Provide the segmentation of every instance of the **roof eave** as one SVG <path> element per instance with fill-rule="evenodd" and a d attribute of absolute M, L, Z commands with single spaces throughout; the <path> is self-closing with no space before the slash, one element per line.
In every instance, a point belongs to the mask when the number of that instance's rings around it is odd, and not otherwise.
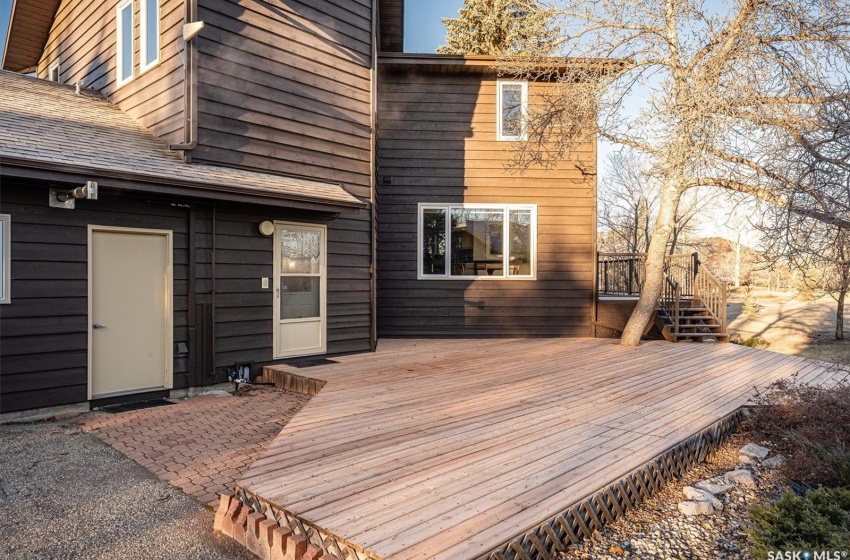
<path fill-rule="evenodd" d="M 310 211 L 352 214 L 369 207 L 368 203 L 360 201 L 344 201 L 297 195 L 292 193 L 276 193 L 216 184 L 111 172 L 103 169 L 82 167 L 20 159 L 3 156 L 0 160 L 2 172 L 2 176 L 50 181 L 58 183 L 82 183 L 88 180 L 97 180 L 100 186 L 144 193 L 179 196 L 301 209 Z"/>
<path fill-rule="evenodd" d="M 2 68 L 13 72 L 26 73 L 33 71 L 37 66 L 48 40 L 52 24 L 59 6 L 60 0 L 13 0 L 2 59 Z M 25 17 L 28 25 L 38 27 L 36 32 L 29 30 L 21 35 L 17 33 L 17 22 L 20 17 Z M 22 6 L 27 7 L 25 2 L 34 2 L 34 13 L 22 14 Z M 36 45 L 31 45 L 31 52 L 27 53 L 26 48 L 17 42 L 25 40 L 37 41 Z M 13 63 L 17 59 L 17 64 Z"/>

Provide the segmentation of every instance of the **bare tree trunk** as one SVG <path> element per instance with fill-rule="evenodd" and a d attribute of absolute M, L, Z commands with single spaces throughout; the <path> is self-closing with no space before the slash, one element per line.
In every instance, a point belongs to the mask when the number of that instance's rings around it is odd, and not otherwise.
<path fill-rule="evenodd" d="M 835 332 L 835 340 L 844 340 L 844 307 L 848 291 L 850 291 L 850 264 L 843 264 L 841 272 L 841 279 L 837 301 L 836 321 Z M 839 254 L 844 258 L 844 250 Z"/>
<path fill-rule="evenodd" d="M 674 230 L 677 209 L 681 193 L 679 189 L 680 179 L 669 179 L 666 183 L 661 196 L 658 216 L 647 252 L 646 262 L 645 283 L 636 307 L 629 320 L 623 332 L 620 344 L 627 346 L 639 346 L 644 330 L 651 320 L 663 287 L 664 277 L 664 267 L 667 247 Z"/>
<path fill-rule="evenodd" d="M 741 236 L 739 232 L 736 237 L 735 248 L 735 255 L 734 278 L 734 286 L 738 289 L 741 285 L 740 273 L 741 269 Z"/>

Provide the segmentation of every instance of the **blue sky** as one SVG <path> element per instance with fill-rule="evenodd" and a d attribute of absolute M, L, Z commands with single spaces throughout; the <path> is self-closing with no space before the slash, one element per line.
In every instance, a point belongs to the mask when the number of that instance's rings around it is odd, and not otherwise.
<path fill-rule="evenodd" d="M 8 24 L 11 8 L 12 0 L 0 0 L 0 38 L 3 38 L 0 42 L 0 54 L 1 56 L 4 48 L 5 50 L 5 40 L 7 32 Z"/>
<path fill-rule="evenodd" d="M 430 1 L 407 2 L 405 8 L 405 41 L 404 50 L 408 52 L 429 53 L 435 52 L 436 48 L 445 42 L 446 29 L 441 20 L 442 17 L 457 17 L 458 12 L 463 5 L 463 0 L 428 0 Z"/>

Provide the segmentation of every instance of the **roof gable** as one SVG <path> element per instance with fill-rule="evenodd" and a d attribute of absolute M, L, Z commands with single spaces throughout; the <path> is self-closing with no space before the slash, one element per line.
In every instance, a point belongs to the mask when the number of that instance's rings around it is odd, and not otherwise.
<path fill-rule="evenodd" d="M 2 65 L 3 69 L 18 72 L 26 72 L 31 71 L 36 67 L 42 56 L 60 0 L 14 0 L 12 8 Z"/>

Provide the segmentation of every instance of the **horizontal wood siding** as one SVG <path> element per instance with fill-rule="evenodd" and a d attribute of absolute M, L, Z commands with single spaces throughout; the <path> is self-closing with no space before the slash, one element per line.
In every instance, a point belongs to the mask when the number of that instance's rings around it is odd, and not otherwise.
<path fill-rule="evenodd" d="M 200 16 L 207 26 L 199 38 L 198 105 L 199 145 L 192 153 L 193 161 L 207 161 L 280 172 L 342 183 L 356 196 L 370 197 L 370 125 L 371 1 L 367 0 L 298 2 L 294 0 L 237 0 L 230 2 L 200 0 Z"/>
<path fill-rule="evenodd" d="M 403 42 L 404 32 L 404 0 L 380 0 L 379 7 L 380 31 L 380 50 L 383 52 L 403 52 L 404 48 Z"/>
<path fill-rule="evenodd" d="M 596 221 L 595 177 L 582 174 L 571 162 L 563 162 L 554 170 L 530 169 L 522 175 L 505 169 L 511 157 L 511 143 L 496 141 L 496 79 L 493 75 L 402 73 L 383 71 L 379 79 L 378 202 L 381 209 L 378 226 L 378 336 L 590 336 L 593 298 L 594 240 Z M 503 203 L 538 205 L 537 280 L 417 280 L 417 203 Z M 577 153 L 586 169 L 595 169 L 595 145 L 589 143 Z M 533 83 L 529 87 L 531 100 L 550 84 Z"/>
<path fill-rule="evenodd" d="M 192 152 L 192 160 L 293 175 L 342 184 L 346 190 L 366 201 L 371 199 L 372 166 L 371 93 L 371 0 L 269 0 L 237 0 L 226 2 L 199 0 L 199 16 L 207 25 L 198 39 L 198 146 Z M 328 279 L 329 349 L 336 352 L 369 350 L 370 336 L 371 211 L 364 210 L 355 215 L 344 215 L 328 224 Z M 245 338 L 234 338 L 220 359 L 233 361 L 246 351 L 238 349 Z M 235 300 L 221 304 L 233 306 L 220 312 L 233 314 L 240 324 L 252 305 L 236 305 Z M 236 337 L 249 337 L 256 325 L 241 324 L 246 331 Z"/>
<path fill-rule="evenodd" d="M 173 343 L 188 343 L 188 227 L 187 212 L 162 204 L 152 204 L 146 200 L 117 196 L 102 190 L 98 201 L 77 200 L 75 210 L 58 210 L 47 206 L 48 190 L 42 185 L 3 178 L 2 193 L 2 211 L 11 215 L 11 304 L 0 306 L 0 413 L 87 401 L 87 367 L 88 324 L 87 281 L 87 225 L 92 224 L 110 226 L 172 230 L 174 234 L 174 300 Z M 186 387 L 188 382 L 188 359 L 174 357 L 174 388 Z"/>
<path fill-rule="evenodd" d="M 160 60 L 158 65 L 139 75 L 140 46 L 139 35 L 140 22 L 139 1 L 135 0 L 134 80 L 121 86 L 117 87 L 116 52 L 116 0 L 62 0 L 53 22 L 49 37 L 38 65 L 37 76 L 46 78 L 51 64 L 58 59 L 60 63 L 60 81 L 69 84 L 81 83 L 83 87 L 99 91 L 132 117 L 168 143 L 178 143 L 184 140 L 184 115 L 183 84 L 184 78 L 182 28 L 184 21 L 184 0 L 160 0 Z"/>
<path fill-rule="evenodd" d="M 262 289 L 261 278 L 273 276 L 273 240 L 260 234 L 257 226 L 263 219 L 328 223 L 329 245 L 334 245 L 339 256 L 329 258 L 328 299 L 328 350 L 329 354 L 370 350 L 368 222 L 353 220 L 326 221 L 326 215 L 293 210 L 224 204 L 216 208 L 214 225 L 212 204 L 188 200 L 130 196 L 103 189 L 98 201 L 77 200 L 75 211 L 49 209 L 47 186 L 39 183 L 2 178 L 1 212 L 11 214 L 12 303 L 0 307 L 0 413 L 86 401 L 87 395 L 87 228 L 88 224 L 173 230 L 174 234 L 174 388 L 205 385 L 226 381 L 226 367 L 237 362 L 253 362 L 258 376 L 263 365 L 279 362 L 272 359 L 273 290 Z M 195 249 L 194 317 L 190 308 L 190 244 L 194 236 Z M 195 208 L 195 235 L 190 235 L 190 210 L 171 203 L 188 204 Z M 176 344 L 185 342 L 193 353 L 188 357 L 177 357 Z"/>

